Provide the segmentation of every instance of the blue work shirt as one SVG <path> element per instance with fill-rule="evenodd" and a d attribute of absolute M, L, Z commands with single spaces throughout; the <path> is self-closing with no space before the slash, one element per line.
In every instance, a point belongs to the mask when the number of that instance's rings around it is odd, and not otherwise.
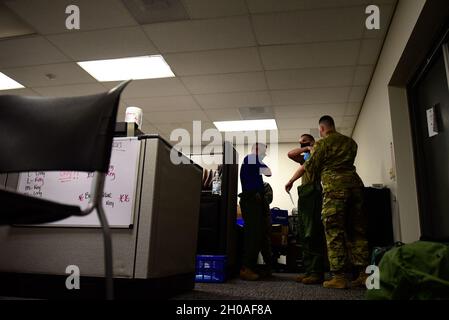
<path fill-rule="evenodd" d="M 264 190 L 263 180 L 261 172 L 261 168 L 268 168 L 266 164 L 262 161 L 254 154 L 250 154 L 244 158 L 241 168 L 240 173 L 240 179 L 242 187 L 242 192 L 256 192 Z"/>

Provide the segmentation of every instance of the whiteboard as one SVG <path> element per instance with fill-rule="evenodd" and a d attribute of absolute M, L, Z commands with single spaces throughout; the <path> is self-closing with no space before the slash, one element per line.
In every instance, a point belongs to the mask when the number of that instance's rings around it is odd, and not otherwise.
<path fill-rule="evenodd" d="M 103 206 L 109 225 L 116 228 L 130 228 L 133 223 L 133 215 L 136 198 L 138 167 L 141 141 L 134 137 L 132 138 L 114 138 L 113 143 L 110 164 L 106 177 L 103 195 Z M 92 185 L 94 180 L 94 173 L 85 172 L 63 171 L 55 172 L 33 172 L 21 173 L 19 177 L 18 192 L 28 195 L 65 204 L 75 205 L 84 210 L 88 207 Z M 55 222 L 41 226 L 82 227 L 101 227 L 96 210 L 90 214 L 82 217 L 74 216 Z"/>

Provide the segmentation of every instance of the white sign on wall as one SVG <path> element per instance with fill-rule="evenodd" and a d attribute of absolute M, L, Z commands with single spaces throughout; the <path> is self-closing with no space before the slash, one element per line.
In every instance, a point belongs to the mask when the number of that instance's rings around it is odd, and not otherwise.
<path fill-rule="evenodd" d="M 438 135 L 438 131 L 437 120 L 435 112 L 435 107 L 433 107 L 425 111 L 427 112 L 426 113 L 427 119 L 428 133 L 429 137 L 432 137 Z"/>
<path fill-rule="evenodd" d="M 103 204 L 108 222 L 111 227 L 128 228 L 133 224 L 133 215 L 136 198 L 136 193 L 139 157 L 140 151 L 140 141 L 135 138 L 114 138 L 110 164 L 106 178 L 103 196 Z M 83 209 L 87 208 L 91 195 L 91 187 L 95 173 L 66 171 L 58 172 L 35 172 L 21 173 L 19 179 L 18 192 L 29 195 L 65 204 L 75 205 Z M 101 225 L 95 210 L 91 214 L 81 217 L 72 217 L 45 225 L 46 226 L 83 227 L 97 227 Z"/>

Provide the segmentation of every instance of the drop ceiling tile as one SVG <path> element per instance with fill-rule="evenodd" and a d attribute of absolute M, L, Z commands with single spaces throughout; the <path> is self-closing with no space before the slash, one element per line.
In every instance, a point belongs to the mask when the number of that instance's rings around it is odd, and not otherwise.
<path fill-rule="evenodd" d="M 200 123 L 202 132 L 204 132 L 206 130 L 210 129 L 214 129 L 218 131 L 218 130 L 215 125 L 214 125 L 212 121 L 211 122 L 203 121 Z"/>
<path fill-rule="evenodd" d="M 383 43 L 383 39 L 366 39 L 362 41 L 360 51 L 360 55 L 358 60 L 358 64 L 363 65 L 375 65 L 377 62 Z"/>
<path fill-rule="evenodd" d="M 183 3 L 179 0 L 121 0 L 127 9 L 137 22 L 142 25 L 156 23 L 173 21 L 186 20 L 190 18 L 185 8 Z"/>
<path fill-rule="evenodd" d="M 352 137 L 353 128 L 339 128 L 338 130 L 340 133 L 349 137 Z"/>
<path fill-rule="evenodd" d="M 24 88 L 20 89 L 2 90 L 0 90 L 0 95 L 11 95 L 28 96 L 39 96 L 39 94 L 31 89 L 27 88 Z"/>
<path fill-rule="evenodd" d="M 362 38 L 365 27 L 365 22 L 366 16 L 364 11 L 364 7 L 346 7 L 335 9 L 326 9 L 302 11 L 268 14 L 266 15 L 256 15 L 252 17 L 255 32 L 258 43 L 262 45 L 283 44 L 329 41 L 337 41 L 357 39 Z"/>
<path fill-rule="evenodd" d="M 310 44 L 268 46 L 260 48 L 261 58 L 266 70 L 280 69 L 301 68 L 327 67 L 342 66 L 349 66 L 356 65 L 360 46 L 360 41 L 342 41 L 340 42 L 312 43 Z"/>
<path fill-rule="evenodd" d="M 151 112 L 152 111 L 166 111 L 189 110 L 199 110 L 200 108 L 191 95 L 187 95 L 185 96 L 176 96 L 158 97 L 148 98 L 126 99 L 126 104 L 129 106 L 134 106 L 142 108 L 145 111 Z"/>
<path fill-rule="evenodd" d="M 358 115 L 360 111 L 362 102 L 351 102 L 347 104 L 345 112 L 345 115 L 348 116 Z"/>
<path fill-rule="evenodd" d="M 305 105 L 291 106 L 273 107 L 276 119 L 300 118 L 301 117 L 320 117 L 324 115 L 337 116 L 341 116 L 345 115 L 346 105 L 347 104 L 342 103 L 338 104 L 327 104 Z"/>
<path fill-rule="evenodd" d="M 343 127 L 344 116 L 343 118 L 343 116 L 337 117 L 339 116 L 337 116 L 333 117 L 333 118 L 335 122 L 336 127 Z"/>
<path fill-rule="evenodd" d="M 71 61 L 65 56 L 48 41 L 45 38 L 38 36 L 29 37 L 10 39 L 0 41 L 0 68 L 18 67 L 45 64 L 57 63 Z"/>
<path fill-rule="evenodd" d="M 244 0 L 225 0 L 227 1 L 219 0 L 182 0 L 187 11 L 192 19 L 196 19 L 215 18 L 220 17 L 240 15 L 244 15 L 248 13 L 248 11 Z"/>
<path fill-rule="evenodd" d="M 288 106 L 295 105 L 300 105 L 332 103 L 343 103 L 347 101 L 351 87 L 343 87 L 341 88 L 329 88 L 309 89 L 289 90 L 285 90 L 271 91 L 273 101 L 273 105 L 280 106 L 284 105 Z"/>
<path fill-rule="evenodd" d="M 0 1 L 0 39 L 5 38 L 21 36 L 33 34 L 35 33 L 35 30 L 25 23 L 13 12 L 8 8 Z"/>
<path fill-rule="evenodd" d="M 154 47 L 140 27 L 127 27 L 123 28 L 70 33 L 48 36 L 48 39 L 57 47 L 68 56 L 77 61 L 104 59 L 139 56 L 158 53 L 157 49 Z"/>
<path fill-rule="evenodd" d="M 277 0 L 247 0 L 248 7 L 250 12 L 255 14 L 262 13 L 272 12 L 287 11 L 300 10 L 305 8 L 305 4 L 303 0 L 285 0 L 281 1 Z"/>
<path fill-rule="evenodd" d="M 4 69 L 3 72 L 26 87 L 32 87 L 55 86 L 73 84 L 90 83 L 94 83 L 97 81 L 75 63 L 63 63 L 61 64 L 53 64 L 18 68 L 8 69 Z M 49 74 L 53 75 L 54 79 L 50 80 L 46 75 Z"/>
<path fill-rule="evenodd" d="M 370 83 L 372 75 L 373 75 L 374 68 L 373 64 L 369 66 L 359 66 L 356 68 L 356 72 L 355 72 L 353 85 L 356 86 L 368 86 Z"/>
<path fill-rule="evenodd" d="M 249 107 L 255 107 L 259 106 L 262 107 L 271 106 L 271 99 L 270 94 L 266 91 L 258 91 L 256 92 L 248 92 L 226 93 L 210 94 L 196 95 L 194 96 L 203 109 L 209 109 L 232 108 Z"/>
<path fill-rule="evenodd" d="M 214 129 L 217 133 L 218 131 L 213 123 L 208 121 L 194 120 L 196 121 L 183 122 L 167 124 L 157 124 L 157 127 L 164 129 L 169 136 L 173 130 L 178 129 L 184 129 L 188 131 L 191 136 L 191 140 L 197 145 L 201 145 L 202 142 L 211 142 L 205 140 L 203 135 L 205 131 L 209 129 Z M 198 150 L 194 150 L 195 154 L 196 152 L 200 153 L 201 151 L 200 149 Z"/>
<path fill-rule="evenodd" d="M 335 8 L 349 6 L 357 6 L 371 4 L 392 4 L 397 0 L 318 0 L 281 0 L 283 1 L 275 0 L 247 0 L 248 5 L 250 12 L 255 14 L 273 12 L 291 11 L 300 10 L 310 9 L 331 8 Z"/>
<path fill-rule="evenodd" d="M 362 102 L 364 99 L 366 94 L 367 88 L 366 86 L 361 86 L 363 87 L 353 87 L 351 90 L 351 91 L 348 102 Z"/>
<path fill-rule="evenodd" d="M 280 140 L 280 142 L 291 142 L 298 143 L 299 140 L 302 134 L 310 134 L 310 128 L 296 128 L 294 129 L 282 129 L 278 131 Z"/>
<path fill-rule="evenodd" d="M 181 124 L 172 123 L 169 123 L 165 124 L 152 124 L 157 130 L 159 132 L 162 134 L 169 136 L 170 136 L 171 132 L 176 129 L 181 128 Z"/>
<path fill-rule="evenodd" d="M 234 108 L 228 108 L 226 109 L 210 109 L 203 111 L 206 113 L 210 120 L 215 121 L 225 121 L 238 120 L 242 120 L 241 114 L 240 113 L 238 109 Z"/>
<path fill-rule="evenodd" d="M 254 142 L 262 142 L 269 143 L 274 140 L 275 143 L 279 142 L 278 137 L 278 130 L 273 130 L 271 131 L 255 131 L 233 132 L 223 132 L 224 140 L 235 144 L 236 145 L 247 145 L 251 146 Z M 268 153 L 270 152 L 268 149 Z"/>
<path fill-rule="evenodd" d="M 210 121 L 204 112 L 200 110 L 191 110 L 187 111 L 178 111 L 164 112 L 156 111 L 151 113 L 151 117 L 147 120 L 154 124 L 164 124 L 184 122 L 192 121 L 196 120 L 203 121 Z"/>
<path fill-rule="evenodd" d="M 306 9 L 319 8 L 324 8 L 331 7 L 335 8 L 349 6 L 360 6 L 364 5 L 364 6 L 373 4 L 377 5 L 386 4 L 392 4 L 397 0 L 322 0 L 318 1 L 314 0 L 304 0 L 304 4 Z"/>
<path fill-rule="evenodd" d="M 156 46 L 162 53 L 171 52 L 178 52 L 217 49 L 245 47 L 253 46 L 256 44 L 248 17 L 232 17 L 206 20 L 196 20 L 153 24 L 144 26 L 145 31 Z"/>
<path fill-rule="evenodd" d="M 285 119 L 276 119 L 276 121 L 280 130 L 290 129 L 305 128 L 314 128 L 318 127 L 319 116 L 315 117 L 304 117 Z M 299 135 L 302 132 L 298 132 Z"/>
<path fill-rule="evenodd" d="M 192 94 L 219 93 L 231 92 L 264 90 L 267 89 L 265 78 L 263 72 L 255 72 L 251 73 L 239 73 L 216 75 L 197 76 L 189 77 L 182 77 L 183 82 Z"/>
<path fill-rule="evenodd" d="M 267 71 L 266 74 L 269 88 L 273 90 L 278 89 L 312 88 L 324 87 L 351 86 L 353 81 L 354 71 L 354 67 L 339 67 L 337 68 L 315 68 L 299 69 L 285 70 Z"/>
<path fill-rule="evenodd" d="M 340 125 L 341 127 L 346 128 L 354 128 L 358 117 L 356 116 L 347 116 L 343 117 L 343 120 Z"/>
<path fill-rule="evenodd" d="M 241 72 L 258 71 L 262 71 L 263 69 L 259 56 L 257 47 L 247 47 L 249 48 L 244 48 L 220 50 L 193 52 L 187 53 L 168 53 L 163 56 L 177 76 L 212 74 L 225 73 Z"/>
<path fill-rule="evenodd" d="M 91 84 L 80 84 L 64 86 L 46 87 L 32 88 L 37 92 L 43 96 L 56 97 L 63 97 L 78 96 L 94 94 L 108 91 L 101 84 L 97 83 L 93 83 Z"/>
<path fill-rule="evenodd" d="M 394 4 L 381 4 L 383 5 L 378 5 L 380 10 L 380 28 L 379 30 L 373 29 L 374 30 L 369 30 L 365 28 L 364 34 L 364 38 L 384 38 L 388 30 L 388 28 L 394 12 L 395 6 Z M 364 16 L 368 17 L 368 14 Z"/>
<path fill-rule="evenodd" d="M 117 117 L 117 121 L 125 121 L 126 110 L 127 106 L 123 99 L 121 99 L 119 105 L 119 107 Z M 145 119 L 145 117 L 143 117 L 143 122 Z"/>
<path fill-rule="evenodd" d="M 163 78 L 159 79 L 133 80 L 127 87 L 121 96 L 125 99 L 136 98 L 159 97 L 167 96 L 188 95 L 189 93 L 181 82 L 178 78 Z M 104 82 L 103 84 L 108 88 L 113 88 L 121 82 Z"/>
<path fill-rule="evenodd" d="M 152 124 L 145 120 L 143 120 L 142 125 L 143 126 L 139 129 L 142 131 L 146 134 L 158 134 L 159 132 L 159 130 L 154 126 Z M 143 116 L 145 119 L 147 115 L 144 112 Z"/>
<path fill-rule="evenodd" d="M 90 30 L 125 26 L 138 25 L 123 5 L 120 0 L 79 0 L 75 1 L 67 0 L 41 0 L 37 1 L 21 0 L 6 0 L 6 5 L 13 10 L 16 14 L 42 34 L 48 34 L 68 32 L 75 32 L 77 31 L 67 29 L 65 23 L 66 20 L 69 15 L 65 13 L 68 5 L 75 4 L 80 8 L 80 30 Z"/>

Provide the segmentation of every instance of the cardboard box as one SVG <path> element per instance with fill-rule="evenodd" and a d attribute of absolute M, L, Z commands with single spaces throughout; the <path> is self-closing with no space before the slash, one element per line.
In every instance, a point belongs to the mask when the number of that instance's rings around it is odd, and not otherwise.
<path fill-rule="evenodd" d="M 278 225 L 280 224 L 274 224 L 276 225 L 272 225 L 272 233 L 271 240 L 272 246 L 287 246 L 288 244 L 288 226 Z"/>

